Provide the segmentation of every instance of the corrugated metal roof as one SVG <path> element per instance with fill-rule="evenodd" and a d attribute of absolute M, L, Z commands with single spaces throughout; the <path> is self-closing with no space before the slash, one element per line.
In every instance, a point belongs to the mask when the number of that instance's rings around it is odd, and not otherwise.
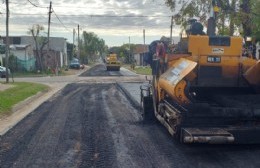
<path fill-rule="evenodd" d="M 21 50 L 25 49 L 29 46 L 31 45 L 29 44 L 11 44 L 10 47 L 12 49 Z"/>

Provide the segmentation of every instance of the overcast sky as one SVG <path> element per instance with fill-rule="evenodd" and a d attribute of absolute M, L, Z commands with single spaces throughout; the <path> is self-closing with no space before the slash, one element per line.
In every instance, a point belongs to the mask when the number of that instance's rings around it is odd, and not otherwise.
<path fill-rule="evenodd" d="M 53 10 L 51 18 L 50 36 L 67 38 L 69 42 L 73 43 L 73 29 L 77 30 L 78 23 L 80 27 L 80 34 L 84 31 L 93 32 L 106 41 L 107 46 L 119 46 L 129 42 L 129 36 L 130 38 L 130 43 L 143 44 L 143 29 L 145 29 L 146 38 L 145 42 L 148 44 L 155 40 L 160 39 L 161 36 L 170 36 L 170 31 L 171 17 L 173 14 L 168 7 L 166 7 L 163 0 L 52 0 L 52 6 Z M 51 2 L 47 0 L 20 0 L 10 0 L 10 36 L 19 35 L 27 35 L 28 30 L 32 25 L 37 24 L 43 25 L 46 33 L 48 26 L 48 8 Z M 1 23 L 0 30 L 1 36 L 5 36 L 5 5 L 2 0 L 1 9 Z M 173 35 L 178 36 L 180 30 L 176 26 L 173 30 Z"/>

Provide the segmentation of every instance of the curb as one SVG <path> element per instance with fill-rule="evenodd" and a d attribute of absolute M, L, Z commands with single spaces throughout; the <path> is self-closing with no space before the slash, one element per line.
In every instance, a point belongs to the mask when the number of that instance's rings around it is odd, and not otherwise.
<path fill-rule="evenodd" d="M 41 97 L 42 96 L 43 96 L 49 92 L 50 92 L 51 89 L 49 88 L 45 91 L 41 91 L 32 96 L 27 98 L 24 100 L 14 105 L 14 108 L 13 106 L 11 110 L 12 112 L 13 113 L 14 113 L 25 106 L 31 103 L 35 100 Z"/>

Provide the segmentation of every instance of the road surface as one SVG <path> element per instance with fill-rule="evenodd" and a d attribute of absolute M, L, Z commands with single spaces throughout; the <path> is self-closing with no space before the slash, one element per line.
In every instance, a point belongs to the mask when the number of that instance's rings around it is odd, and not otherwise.
<path fill-rule="evenodd" d="M 98 67 L 95 72 L 88 72 L 78 80 L 69 84 L 63 89 L 45 102 L 20 122 L 12 129 L 0 138 L 0 168 L 44 168 L 69 168 L 73 167 L 88 168 L 94 167 L 115 168 L 214 168 L 251 168 L 260 167 L 260 145 L 189 145 L 181 144 L 173 139 L 162 125 L 157 122 L 142 123 L 139 110 L 131 104 L 129 100 L 117 85 L 114 78 L 107 77 L 98 80 L 90 80 L 90 78 L 98 78 Z M 131 75 L 121 79 L 130 80 L 135 77 Z M 93 77 L 88 73 L 92 73 Z"/>

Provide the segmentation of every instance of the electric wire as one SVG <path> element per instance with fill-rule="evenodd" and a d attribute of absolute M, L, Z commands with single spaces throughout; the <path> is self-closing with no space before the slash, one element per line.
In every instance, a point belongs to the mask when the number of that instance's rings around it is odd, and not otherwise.
<path fill-rule="evenodd" d="M 68 31 L 71 32 L 67 27 L 67 26 L 64 25 L 64 24 L 56 13 L 52 7 L 51 11 L 52 10 L 51 12 L 53 12 L 55 16 L 63 27 Z M 31 16 L 29 15 L 33 16 L 34 15 L 34 16 L 41 15 L 43 14 L 32 14 L 16 13 L 13 13 L 13 15 L 27 15 Z M 50 7 L 45 7 L 37 5 L 33 3 L 29 0 L 26 0 L 33 6 L 39 8 L 47 8 L 47 9 Z"/>
<path fill-rule="evenodd" d="M 29 3 L 35 7 L 40 8 L 47 8 L 49 7 L 45 7 L 37 5 L 33 3 L 29 0 L 27 0 Z"/>
<path fill-rule="evenodd" d="M 65 26 L 65 25 L 61 20 L 52 7 L 52 12 L 53 12 L 55 16 L 64 28 L 68 31 L 74 33 L 70 30 L 69 30 L 67 26 Z"/>
<path fill-rule="evenodd" d="M 111 18 L 164 18 L 173 17 L 170 15 L 106 15 L 108 14 L 101 15 L 85 14 L 75 15 L 77 14 L 69 14 L 71 15 L 65 14 L 61 14 L 58 16 L 67 17 L 65 16 L 76 17 L 82 17 L 99 18 L 103 17 L 106 18 L 104 17 Z M 33 14 L 19 13 L 12 13 L 12 15 L 29 15 L 27 16 L 36 15 L 43 15 L 38 13 Z"/>
<path fill-rule="evenodd" d="M 72 32 L 63 22 L 60 17 L 68 17 L 66 16 L 73 17 L 80 17 L 101 18 L 167 18 L 172 16 L 166 15 L 116 15 L 100 14 L 102 15 L 94 14 L 85 14 L 77 15 L 69 14 L 71 15 L 65 14 L 59 15 L 55 12 L 53 8 L 52 7 L 52 11 L 59 22 L 68 32 Z M 31 16 L 36 16 L 40 15 L 41 16 L 46 14 L 33 13 L 35 14 L 17 13 L 12 13 L 12 15 L 16 15 Z M 32 0 L 27 0 L 33 7 L 40 8 L 48 8 L 50 7 L 45 7 L 37 5 L 34 3 L 30 1 Z M 137 9 L 135 8 L 119 8 L 122 9 Z M 85 8 L 83 7 L 75 7 L 78 8 Z M 66 7 L 64 6 L 57 6 L 60 7 Z M 108 8 L 111 9 L 116 9 L 114 8 Z"/>

